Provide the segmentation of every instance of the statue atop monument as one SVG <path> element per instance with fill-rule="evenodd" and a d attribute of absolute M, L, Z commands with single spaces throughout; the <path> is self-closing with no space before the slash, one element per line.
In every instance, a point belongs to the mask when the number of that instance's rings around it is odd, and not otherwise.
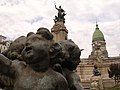
<path fill-rule="evenodd" d="M 61 7 L 60 5 L 58 9 L 55 3 L 55 7 L 58 11 L 58 16 L 55 16 L 54 22 L 56 23 L 58 21 L 63 21 L 61 22 L 65 23 L 65 18 L 63 17 L 67 14 L 65 12 Z"/>

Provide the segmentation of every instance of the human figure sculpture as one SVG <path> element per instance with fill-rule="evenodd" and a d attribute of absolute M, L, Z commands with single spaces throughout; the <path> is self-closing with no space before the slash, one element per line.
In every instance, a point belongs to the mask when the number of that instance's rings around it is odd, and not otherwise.
<path fill-rule="evenodd" d="M 53 38 L 53 36 L 47 28 L 42 27 L 38 29 L 36 33 L 36 34 L 40 34 L 40 35 L 48 40 L 52 40 Z"/>
<path fill-rule="evenodd" d="M 76 70 L 77 66 L 80 62 L 80 58 L 81 52 L 77 45 L 71 40 L 65 40 L 57 42 L 58 44 L 54 45 L 57 47 L 53 48 L 56 49 L 57 53 L 59 50 L 59 54 L 58 52 L 56 56 L 58 57 L 55 57 L 55 61 L 56 61 L 53 67 L 54 69 L 55 70 L 63 74 L 67 80 L 68 81 L 69 89 L 72 90 L 84 90 L 83 86 L 81 85 L 79 76 L 76 74 L 74 70 Z M 58 46 L 58 45 L 61 45 L 60 46 L 60 47 Z M 53 61 L 54 61 L 54 60 L 52 57 Z M 62 47 L 62 51 L 61 49 Z"/>
<path fill-rule="evenodd" d="M 48 41 L 51 46 L 54 42 L 52 33 L 46 28 L 42 27 L 41 27 L 37 30 L 36 34 L 40 35 L 46 39 L 47 41 L 48 39 Z"/>
<path fill-rule="evenodd" d="M 25 46 L 26 41 L 26 37 L 25 36 L 21 36 L 19 37 L 12 42 L 8 50 L 5 52 L 4 53 L 5 56 L 12 60 L 17 60 L 15 59 L 22 60 L 21 53 L 23 49 Z M 0 74 L 1 80 L 0 81 L 4 81 L 5 82 L 0 82 L 0 83 L 2 86 L 1 87 L 5 89 L 3 90 L 12 90 L 13 86 L 10 82 L 7 82 L 7 81 L 9 77 L 2 74 Z M 37 34 L 42 35 L 42 37 L 44 37 L 46 39 L 50 41 L 52 41 L 53 36 L 52 35 L 48 29 L 46 28 L 42 28 L 44 27 L 40 28 L 37 30 Z M 33 32 L 29 32 L 27 35 L 27 37 L 28 37 L 34 34 Z"/>
<path fill-rule="evenodd" d="M 55 19 L 53 19 L 55 23 L 58 21 L 58 17 L 56 16 L 55 15 Z"/>
<path fill-rule="evenodd" d="M 25 46 L 26 41 L 26 37 L 25 36 L 21 36 L 19 37 L 12 42 L 9 47 L 7 51 L 3 52 L 4 55 L 8 58 L 12 60 L 16 60 L 17 59 L 22 60 L 21 53 Z M 5 86 L 1 88 L 4 88 L 4 90 L 13 90 L 13 85 L 10 83 L 12 82 L 8 82 L 11 81 L 13 80 L 10 80 L 10 79 L 8 75 L 5 75 L 1 73 L 0 76 L 1 81 L 0 79 L 1 83 L 1 85 Z M 4 73 L 6 73 L 7 68 L 4 67 L 4 69 L 1 65 L 1 69 L 2 68 Z M 7 80 L 9 79 L 9 80 L 10 81 Z"/>
<path fill-rule="evenodd" d="M 9 47 L 7 51 L 3 52 L 4 55 L 10 59 L 13 60 L 17 59 L 22 60 L 21 55 L 21 53 L 23 49 L 25 46 L 26 41 L 26 37 L 25 36 L 21 36 L 19 37 L 12 42 Z"/>
<path fill-rule="evenodd" d="M 22 60 L 21 53 L 23 49 L 25 46 L 26 41 L 26 37 L 25 36 L 21 36 L 19 37 L 13 41 L 10 45 L 10 46 L 6 52 L 3 52 L 4 55 L 8 58 L 12 60 L 17 60 L 15 59 Z M 45 38 L 48 40 L 51 39 L 52 41 L 53 36 L 52 35 L 47 28 L 40 28 L 37 30 L 37 34 L 43 35 L 41 36 Z M 2 74 L 0 74 L 1 80 L 0 84 L 2 88 L 4 88 L 6 90 L 12 90 L 12 86 L 9 82 L 8 83 L 6 79 L 8 79 L 8 77 Z M 33 32 L 29 32 L 27 35 L 27 37 L 28 37 L 33 34 L 35 34 Z M 2 82 L 3 81 L 5 82 Z"/>
<path fill-rule="evenodd" d="M 56 5 L 55 6 L 55 7 L 58 11 L 58 18 L 56 15 L 54 20 L 55 22 L 58 21 L 63 21 L 65 24 L 65 18 L 63 17 L 67 14 L 65 12 L 61 7 L 60 5 L 58 9 Z"/>
<path fill-rule="evenodd" d="M 91 90 L 103 90 L 104 89 L 103 86 L 103 80 L 102 80 L 100 71 L 98 69 L 97 64 L 95 64 L 94 67 L 93 71 L 93 75 L 90 80 L 91 82 Z"/>
<path fill-rule="evenodd" d="M 100 76 L 101 74 L 99 70 L 98 69 L 97 65 L 94 65 L 93 74 L 95 76 Z"/>
<path fill-rule="evenodd" d="M 28 37 L 33 34 L 36 34 L 34 32 L 30 32 L 27 34 L 27 38 Z"/>
<path fill-rule="evenodd" d="M 7 76 L 11 75 L 13 76 L 9 78 L 12 78 L 13 82 L 13 90 L 68 90 L 68 88 L 66 80 L 62 75 L 52 70 L 49 66 L 50 61 L 49 56 L 49 45 L 48 40 L 47 40 L 43 37 L 42 36 L 37 34 L 34 34 L 28 37 L 25 45 L 26 45 L 22 53 L 22 54 L 24 61 L 22 61 L 16 60 L 12 61 L 4 56 L 5 55 L 0 54 L 0 61 L 2 65 L 8 69 L 8 72 L 5 72 L 9 75 Z"/>

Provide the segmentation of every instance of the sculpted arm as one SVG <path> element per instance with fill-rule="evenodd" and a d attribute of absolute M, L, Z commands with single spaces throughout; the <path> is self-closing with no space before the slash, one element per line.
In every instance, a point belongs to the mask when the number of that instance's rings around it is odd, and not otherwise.
<path fill-rule="evenodd" d="M 58 88 L 55 90 L 69 90 L 67 81 L 65 80 L 67 79 L 61 78 L 58 83 Z"/>
<path fill-rule="evenodd" d="M 8 66 L 11 65 L 12 61 L 6 57 L 2 54 L 0 54 L 0 63 L 2 63 Z"/>
<path fill-rule="evenodd" d="M 12 61 L 6 57 L 2 54 L 0 54 L 0 80 L 2 84 L 6 86 L 10 86 L 14 84 L 13 83 L 14 72 L 11 68 Z"/>
<path fill-rule="evenodd" d="M 81 84 L 79 76 L 75 73 L 72 73 L 71 78 L 69 81 L 70 89 L 71 90 L 84 90 L 83 86 Z"/>
<path fill-rule="evenodd" d="M 6 57 L 2 54 L 0 54 L 0 73 L 2 73 L 4 75 L 9 76 L 13 76 L 11 75 L 13 72 L 11 67 L 12 61 Z"/>
<path fill-rule="evenodd" d="M 55 7 L 58 11 L 58 9 L 55 4 Z"/>

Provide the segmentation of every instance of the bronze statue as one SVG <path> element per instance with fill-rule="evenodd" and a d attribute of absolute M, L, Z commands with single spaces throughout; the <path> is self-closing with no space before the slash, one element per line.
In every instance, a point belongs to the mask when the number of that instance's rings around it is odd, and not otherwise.
<path fill-rule="evenodd" d="M 42 27 L 38 29 L 36 33 L 36 34 L 40 34 L 40 35 L 48 40 L 52 40 L 53 39 L 53 35 L 51 33 L 47 28 Z"/>
<path fill-rule="evenodd" d="M 13 85 L 13 90 L 68 90 L 68 88 L 66 80 L 61 74 L 54 71 L 49 67 L 50 60 L 49 55 L 49 51 L 50 47 L 48 42 L 45 38 L 40 35 L 36 34 L 31 34 L 27 39 L 24 50 L 23 49 L 22 55 L 24 60 L 22 61 L 16 60 L 12 61 L 4 56 L 5 55 L 0 54 L 0 65 L 4 66 L 3 67 L 3 68 L 7 68 L 7 71 L 4 73 L 6 74 L 12 79 Z M 1 73 L 3 73 L 2 70 Z M 9 79 L 8 80 L 9 82 Z"/>
<path fill-rule="evenodd" d="M 30 32 L 27 34 L 27 38 L 28 37 L 33 34 L 34 34 L 34 32 Z"/>
<path fill-rule="evenodd" d="M 81 84 L 79 76 L 75 73 L 75 71 L 77 67 L 77 66 L 80 62 L 80 59 L 81 51 L 77 45 L 71 40 L 65 40 L 57 42 L 56 46 L 55 44 L 52 50 L 54 51 L 55 54 L 56 52 L 56 57 L 54 56 L 51 55 L 53 54 L 49 54 L 53 57 L 51 58 L 52 60 L 51 59 L 52 63 L 54 61 L 53 69 L 56 71 L 57 71 L 64 75 L 68 82 L 69 88 L 71 90 L 84 90 L 83 86 Z M 55 55 L 54 53 L 53 55 Z"/>
<path fill-rule="evenodd" d="M 79 76 L 77 75 L 75 71 L 77 67 L 77 66 L 80 62 L 80 59 L 81 51 L 77 45 L 71 40 L 65 40 L 57 42 L 54 42 L 53 40 L 53 36 L 47 28 L 42 27 L 37 30 L 36 34 L 32 32 L 28 33 L 27 37 L 20 37 L 13 42 L 8 50 L 7 54 L 4 55 L 0 54 L 0 83 L 2 83 L 6 88 L 5 90 L 52 90 L 84 90 L 84 89 L 81 84 Z M 16 52 L 15 54 L 12 52 Z"/>
<path fill-rule="evenodd" d="M 18 60 L 16 59 L 20 60 L 23 60 L 21 56 L 22 50 L 24 49 L 26 41 L 26 37 L 25 36 L 21 36 L 19 37 L 12 42 L 8 50 L 6 52 L 2 53 L 7 57 L 12 60 Z M 4 87 L 4 90 L 13 90 L 12 87 L 13 89 L 13 84 L 12 86 L 11 82 L 8 82 L 8 78 L 11 79 L 7 76 L 2 74 L 0 74 L 0 78 L 1 76 L 0 80 L 1 78 L 0 82 L 1 80 L 0 84 L 3 89 Z M 40 28 L 37 30 L 37 34 L 43 35 L 41 36 L 49 40 L 50 38 L 51 40 L 49 41 L 52 41 L 53 36 L 52 35 L 47 28 Z M 29 32 L 27 35 L 27 37 L 28 37 L 34 34 L 33 32 Z M 6 68 L 2 69 L 5 70 L 5 69 Z"/>
<path fill-rule="evenodd" d="M 19 37 L 12 42 L 9 47 L 7 51 L 3 52 L 4 55 L 10 59 L 13 60 L 17 59 L 22 60 L 21 55 L 21 53 L 23 49 L 25 46 L 26 41 L 26 37 L 25 36 L 21 36 Z"/>
<path fill-rule="evenodd" d="M 58 9 L 56 5 L 55 6 L 55 7 L 58 11 L 58 16 L 55 16 L 54 22 L 56 23 L 58 21 L 63 21 L 61 22 L 65 23 L 65 18 L 63 17 L 67 14 L 65 12 L 61 7 L 60 5 Z"/>
<path fill-rule="evenodd" d="M 12 60 L 16 60 L 17 59 L 22 60 L 21 53 L 25 46 L 26 41 L 26 37 L 25 36 L 21 36 L 19 37 L 12 42 L 9 47 L 7 51 L 3 52 L 4 55 L 8 58 Z M 12 79 L 8 77 L 10 76 L 8 74 L 6 75 L 7 74 L 3 75 L 5 74 L 0 74 L 0 77 L 1 81 L 0 79 L 1 83 L 3 89 L 4 87 L 4 90 L 13 90 L 13 88 Z M 1 68 L 3 68 L 3 72 L 6 73 L 5 71 L 8 69 L 4 67 L 4 69 L 0 64 Z M 9 78 L 9 82 L 8 80 Z"/>

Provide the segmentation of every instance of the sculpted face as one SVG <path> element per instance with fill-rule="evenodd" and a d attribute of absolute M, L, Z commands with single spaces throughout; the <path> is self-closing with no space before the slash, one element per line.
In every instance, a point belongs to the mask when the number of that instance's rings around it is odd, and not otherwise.
<path fill-rule="evenodd" d="M 64 51 L 66 55 L 65 55 L 65 59 L 63 64 L 65 63 L 65 66 L 64 67 L 68 68 L 69 70 L 75 70 L 79 64 L 80 62 L 80 55 L 81 55 L 81 52 L 80 49 L 74 43 L 70 43 L 64 47 L 66 47 L 66 49 L 64 49 L 65 51 Z M 68 46 L 69 45 L 69 46 Z M 66 46 L 67 46 L 67 47 Z"/>
<path fill-rule="evenodd" d="M 11 46 L 7 54 L 7 55 L 9 58 L 14 60 L 15 59 L 19 59 L 19 58 L 24 47 L 24 46 L 25 45 L 21 44 L 17 43 L 19 44 L 15 44 Z"/>
<path fill-rule="evenodd" d="M 15 59 L 19 59 L 20 61 L 21 57 L 21 53 L 24 48 L 26 40 L 26 37 L 25 36 L 21 36 L 14 41 L 12 43 L 9 48 L 7 52 L 7 57 L 8 57 L 13 60 Z"/>
<path fill-rule="evenodd" d="M 41 35 L 34 34 L 32 35 L 31 36 L 27 38 L 26 47 L 24 49 L 23 53 L 24 61 L 25 59 L 26 63 L 30 64 L 34 64 L 42 62 L 40 63 L 43 64 L 49 63 L 49 59 L 48 61 L 49 56 L 48 52 L 49 46 L 47 40 L 46 42 L 46 38 L 45 40 Z"/>
<path fill-rule="evenodd" d="M 63 52 L 62 50 L 63 54 L 64 58 L 63 56 L 64 61 L 63 59 L 63 65 L 64 67 L 69 69 L 70 70 L 75 70 L 77 66 L 77 64 L 78 66 L 80 62 L 80 58 L 81 52 L 78 46 L 71 40 L 67 40 L 60 42 L 60 43 L 62 47 Z"/>

